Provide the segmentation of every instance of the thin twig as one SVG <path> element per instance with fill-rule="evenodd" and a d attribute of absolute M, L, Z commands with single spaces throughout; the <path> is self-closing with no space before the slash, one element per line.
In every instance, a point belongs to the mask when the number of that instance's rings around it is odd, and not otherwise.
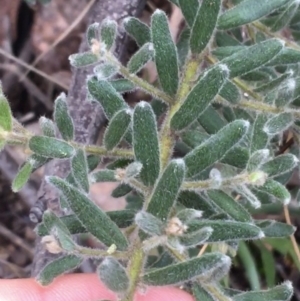
<path fill-rule="evenodd" d="M 198 257 L 202 256 L 206 250 L 208 246 L 208 244 L 204 244 L 200 250 L 197 256 Z"/>

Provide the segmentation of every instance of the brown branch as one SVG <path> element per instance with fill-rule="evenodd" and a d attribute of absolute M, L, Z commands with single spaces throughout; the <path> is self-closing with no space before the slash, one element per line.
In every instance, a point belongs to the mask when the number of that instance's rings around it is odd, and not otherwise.
<path fill-rule="evenodd" d="M 87 76 L 91 73 L 91 69 L 79 69 L 74 72 L 71 86 L 69 90 L 68 100 L 70 111 L 75 124 L 75 141 L 86 144 L 95 143 L 99 130 L 105 121 L 105 117 L 99 105 L 91 103 L 86 100 L 87 93 L 85 84 Z M 107 17 L 114 19 L 120 23 L 122 19 L 128 16 L 137 16 L 141 11 L 145 4 L 145 0 L 116 0 L 112 1 L 102 0 L 97 0 L 89 14 L 88 23 L 100 22 Z M 58 197 L 54 190 L 47 184 L 43 181 L 38 196 L 37 207 L 33 208 L 33 212 L 40 207 L 45 207 L 49 208 L 59 215 L 62 215 L 59 205 Z M 37 240 L 34 260 L 32 268 L 32 276 L 36 276 L 41 270 L 54 256 L 50 254 L 42 247 L 39 237 Z M 45 174 L 50 175 L 56 175 L 62 177 L 66 176 L 69 170 L 69 161 L 53 161 L 46 168 Z M 121 33 L 116 43 L 116 56 L 123 62 L 128 59 L 127 44 L 127 39 L 123 33 Z M 85 51 L 87 48 L 85 38 L 80 47 L 80 51 Z"/>

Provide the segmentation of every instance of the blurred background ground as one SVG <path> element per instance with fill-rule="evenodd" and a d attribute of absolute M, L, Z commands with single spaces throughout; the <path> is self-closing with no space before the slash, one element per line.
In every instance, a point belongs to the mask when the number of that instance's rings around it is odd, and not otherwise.
<path fill-rule="evenodd" d="M 64 0 L 53 0 L 46 7 L 38 6 L 30 9 L 23 0 L 1 0 L 0 11 L 0 77 L 4 91 L 10 102 L 15 118 L 38 134 L 38 120 L 40 116 L 52 117 L 53 101 L 60 92 L 67 92 L 71 79 L 71 71 L 68 59 L 69 55 L 77 52 L 81 40 L 84 36 L 84 31 L 86 27 L 86 19 L 83 13 L 91 0 L 72 0 L 66 5 Z M 18 194 L 11 193 L 10 185 L 19 165 L 25 160 L 23 152 L 16 148 L 10 148 L 0 154 L 0 278 L 17 278 L 29 276 L 33 254 L 35 235 L 33 229 L 34 225 L 30 221 L 28 215 L 30 208 L 34 203 L 36 194 L 43 174 L 42 170 L 37 171 L 33 176 L 29 184 Z M 277 283 L 288 279 L 292 280 L 296 287 L 294 300 L 300 300 L 300 283 L 299 268 L 289 250 L 289 244 L 281 253 L 271 244 L 265 244 L 274 260 Z M 165 10 L 169 16 L 172 34 L 175 40 L 183 26 L 182 14 L 166 0 L 153 0 L 148 2 L 141 18 L 144 22 L 149 23 L 151 13 L 158 7 Z M 96 203 L 106 210 L 115 210 L 124 206 L 124 199 L 111 199 L 110 194 L 115 184 L 106 184 L 93 186 L 91 193 Z M 237 259 L 231 273 L 230 282 L 231 286 L 240 289 L 248 289 L 250 285 L 246 271 Z M 266 284 L 260 260 L 260 254 L 256 245 L 249 245 L 250 249 L 257 258 L 256 266 L 260 274 L 261 287 L 265 288 Z M 143 72 L 143 76 L 153 83 L 156 78 L 156 73 L 153 65 L 149 64 Z M 127 96 L 127 101 L 132 104 L 145 96 L 137 93 Z M 299 212 L 295 211 L 293 221 L 296 226 L 300 223 Z M 279 220 L 283 220 L 282 212 L 278 211 L 271 217 Z M 27 64 L 37 71 L 26 74 L 28 69 Z M 300 236 L 297 232 L 296 236 L 298 241 Z M 262 217 L 267 217 L 264 212 Z M 38 57 L 39 61 L 35 63 Z"/>

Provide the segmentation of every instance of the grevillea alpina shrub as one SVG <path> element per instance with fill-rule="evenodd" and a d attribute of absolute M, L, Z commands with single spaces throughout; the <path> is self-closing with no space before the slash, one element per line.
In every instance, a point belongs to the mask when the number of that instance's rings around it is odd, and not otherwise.
<path fill-rule="evenodd" d="M 285 206 L 290 202 L 291 196 L 285 185 L 298 163 L 298 153 L 278 154 L 278 146 L 286 130 L 293 134 L 295 141 L 299 141 L 300 97 L 300 47 L 297 43 L 300 28 L 298 0 L 247 0 L 241 1 L 201 0 L 172 0 L 181 9 L 187 24 L 176 44 L 172 39 L 166 14 L 158 9 L 154 12 L 149 26 L 134 18 L 126 18 L 122 25 L 140 48 L 124 67 L 114 55 L 114 44 L 118 31 L 118 23 L 107 19 L 89 26 L 86 36 L 91 50 L 69 56 L 71 65 L 79 69 L 94 64 L 93 72 L 86 80 L 89 101 L 99 102 L 109 122 L 101 145 L 83 145 L 73 141 L 74 125 L 69 113 L 65 94 L 61 94 L 55 101 L 53 121 L 43 117 L 39 120 L 43 135 L 32 135 L 14 120 L 5 96 L 0 95 L 0 145 L 17 144 L 30 149 L 31 153 L 20 169 L 12 185 L 14 191 L 20 190 L 33 171 L 53 159 L 70 159 L 71 173 L 64 179 L 52 175 L 46 179 L 60 194 L 61 206 L 68 209 L 69 215 L 60 217 L 47 210 L 36 230 L 49 247 L 50 251 L 61 255 L 42 270 L 36 280 L 47 286 L 56 276 L 74 269 L 87 257 L 99 259 L 98 275 L 108 288 L 118 293 L 119 300 L 130 301 L 138 286 L 180 285 L 201 301 L 289 300 L 293 292 L 291 283 L 287 282 L 263 291 L 236 291 L 224 286 L 223 278 L 228 274 L 239 245 L 245 246 L 244 241 L 288 237 L 296 230 L 290 225 L 272 220 L 255 220 L 250 212 L 266 204 L 275 203 Z M 121 211 L 104 212 L 89 199 L 89 186 L 97 182 L 119 182 L 112 195 L 116 197 L 126 196 L 127 207 Z M 159 82 L 153 86 L 136 75 L 150 60 L 155 63 Z M 89 233 L 103 244 L 104 249 L 92 249 L 81 246 L 72 237 L 79 233 Z M 146 102 L 142 100 L 132 108 L 123 99 L 122 94 L 138 89 L 152 96 L 152 101 Z M 287 26 L 295 42 L 285 39 L 279 31 Z M 104 157 L 112 160 L 104 169 L 97 168 L 97 163 Z M 60 133 L 60 139 L 55 137 L 56 127 Z"/>

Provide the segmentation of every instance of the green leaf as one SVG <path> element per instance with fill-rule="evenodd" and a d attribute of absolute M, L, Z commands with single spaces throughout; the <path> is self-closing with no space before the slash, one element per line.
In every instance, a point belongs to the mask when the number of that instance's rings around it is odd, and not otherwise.
<path fill-rule="evenodd" d="M 182 183 L 184 179 L 185 171 L 185 165 L 183 159 L 176 159 L 171 161 L 163 172 L 161 176 L 158 180 L 149 199 L 149 203 L 147 209 L 147 211 L 163 221 L 166 221 L 171 210 L 175 205 Z"/>
<path fill-rule="evenodd" d="M 46 265 L 43 270 L 39 273 L 37 277 L 37 281 L 42 285 L 48 285 L 58 276 L 75 269 L 77 267 L 82 263 L 83 259 L 80 257 L 73 255 L 66 255 L 54 260 Z"/>
<path fill-rule="evenodd" d="M 81 149 L 78 149 L 73 157 L 71 161 L 72 173 L 77 184 L 83 191 L 88 192 L 89 190 L 88 169 L 87 163 L 86 156 L 85 152 Z"/>
<path fill-rule="evenodd" d="M 261 167 L 261 171 L 263 171 L 268 174 L 269 177 L 276 177 L 284 174 L 290 171 L 295 168 L 298 164 L 299 161 L 297 157 L 291 154 L 284 154 L 278 156 L 271 160 L 267 162 Z"/>
<path fill-rule="evenodd" d="M 90 179 L 91 183 L 106 182 L 116 182 L 117 180 L 115 176 L 115 172 L 114 170 L 104 169 L 103 170 L 99 170 L 94 172 L 90 175 Z"/>
<path fill-rule="evenodd" d="M 128 179 L 133 178 L 138 176 L 141 171 L 142 167 L 142 164 L 139 162 L 132 162 L 126 167 L 125 172 L 125 178 Z"/>
<path fill-rule="evenodd" d="M 275 105 L 278 107 L 284 107 L 288 105 L 293 101 L 295 92 L 297 85 L 296 80 L 293 78 L 288 78 L 287 80 L 283 81 L 278 90 L 277 98 L 275 100 Z"/>
<path fill-rule="evenodd" d="M 226 30 L 232 28 L 247 24 L 259 19 L 266 15 L 267 15 L 289 2 L 291 0 L 274 0 L 270 1 L 250 0 L 244 0 L 237 5 L 230 9 L 224 12 L 220 17 L 218 21 L 218 29 Z M 248 8 L 251 7 L 251 9 Z"/>
<path fill-rule="evenodd" d="M 97 273 L 102 282 L 106 285 L 107 288 L 114 292 L 118 292 L 118 293 L 127 291 L 129 287 L 130 282 L 125 269 L 115 258 L 111 257 L 106 257 L 98 267 L 97 269 Z"/>
<path fill-rule="evenodd" d="M 177 49 L 179 65 L 179 68 L 183 67 L 189 52 L 189 44 L 190 34 L 190 30 L 186 28 L 181 33 L 179 37 L 176 45 Z"/>
<path fill-rule="evenodd" d="M 199 8 L 199 1 L 197 0 L 192 0 L 188 1 L 182 0 L 178 0 L 179 5 L 185 19 L 189 27 L 192 27 L 194 23 L 195 18 L 197 14 L 197 12 Z"/>
<path fill-rule="evenodd" d="M 221 0 L 203 0 L 200 7 L 197 12 L 194 23 L 193 23 L 191 31 L 190 46 L 192 54 L 200 54 L 209 44 L 212 39 L 216 26 L 219 13 L 221 6 Z M 189 8 L 193 11 L 196 11 L 197 6 L 192 7 Z M 183 1 L 190 4 L 191 7 L 191 1 L 187 1 L 181 0 L 182 3 Z"/>
<path fill-rule="evenodd" d="M 135 106 L 133 116 L 133 144 L 135 159 L 144 165 L 141 171 L 140 176 L 144 184 L 148 186 L 154 185 L 155 182 L 159 174 L 160 168 L 160 156 L 158 136 L 156 121 L 156 118 L 153 111 L 151 107 L 147 102 L 141 101 Z"/>
<path fill-rule="evenodd" d="M 206 71 L 200 79 L 187 96 L 184 102 L 177 112 L 176 112 L 171 120 L 171 127 L 175 130 L 182 130 L 196 120 L 205 110 L 217 95 L 222 87 L 225 83 L 229 75 L 229 71 L 226 65 L 221 64 Z"/>
<path fill-rule="evenodd" d="M 141 47 L 146 43 L 151 41 L 151 34 L 150 29 L 146 24 L 142 22 L 138 19 L 133 17 L 128 17 L 124 19 L 123 24 L 126 31 L 137 43 L 139 47 Z"/>
<path fill-rule="evenodd" d="M 251 223 L 240 222 L 228 220 L 193 220 L 187 225 L 189 226 L 188 231 L 189 232 L 195 231 L 204 227 L 211 227 L 213 230 L 212 235 L 208 238 L 207 243 L 227 241 L 234 241 L 255 239 L 259 239 L 265 236 L 260 228 Z"/>
<path fill-rule="evenodd" d="M 94 23 L 88 26 L 88 28 L 86 34 L 87 41 L 89 46 L 92 46 L 93 44 L 93 40 L 97 40 L 98 42 L 100 35 L 100 24 L 97 22 Z"/>
<path fill-rule="evenodd" d="M 155 54 L 155 61 L 158 75 L 161 86 L 164 91 L 171 96 L 175 95 L 177 91 L 179 80 L 178 60 L 176 48 L 171 35 L 169 28 L 167 16 L 164 12 L 160 10 L 156 10 L 152 15 L 151 20 L 151 28 L 152 42 L 154 46 Z"/>
<path fill-rule="evenodd" d="M 110 218 L 110 219 L 116 223 L 118 227 L 123 228 L 127 227 L 132 224 L 134 219 L 135 213 L 135 211 L 131 210 L 119 210 L 117 211 L 111 211 L 107 212 L 107 214 Z M 70 233 L 73 234 L 86 233 L 87 231 L 86 229 L 78 219 L 75 215 L 71 214 L 73 215 L 62 216 L 60 219 L 65 225 Z M 37 225 L 36 232 L 39 236 L 44 236 L 49 234 L 49 231 L 44 224 L 45 223 L 41 223 Z"/>
<path fill-rule="evenodd" d="M 164 234 L 164 230 L 165 226 L 163 222 L 159 219 L 153 215 L 149 213 L 144 211 L 141 211 L 135 215 L 135 222 L 140 229 L 146 233 L 153 236 L 160 236 Z"/>
<path fill-rule="evenodd" d="M 192 286 L 192 292 L 195 299 L 195 301 L 215 301 L 215 298 L 209 293 L 198 283 L 194 282 Z"/>
<path fill-rule="evenodd" d="M 146 43 L 132 56 L 127 65 L 128 71 L 132 74 L 134 74 L 140 71 L 145 65 L 147 63 L 154 58 L 154 51 L 153 44 L 151 43 Z"/>
<path fill-rule="evenodd" d="M 96 64 L 99 60 L 99 57 L 95 54 L 89 51 L 88 52 L 84 52 L 70 55 L 69 58 L 70 63 L 73 67 L 77 68 L 81 68 Z"/>
<path fill-rule="evenodd" d="M 261 170 L 261 166 L 270 158 L 270 153 L 269 149 L 262 149 L 256 151 L 251 155 L 247 164 L 246 170 L 250 173 L 257 170 Z"/>
<path fill-rule="evenodd" d="M 239 102 L 241 100 L 241 96 L 239 88 L 233 83 L 231 81 L 227 80 L 225 84 L 223 86 L 219 93 L 220 96 L 229 102 L 234 104 Z"/>
<path fill-rule="evenodd" d="M 297 1 L 290 1 L 290 3 L 287 3 L 287 4 L 281 14 L 277 17 L 275 22 L 272 25 L 271 30 L 274 32 L 278 31 L 282 29 L 286 26 L 287 26 L 289 22 L 290 22 L 298 8 L 299 4 Z"/>
<path fill-rule="evenodd" d="M 111 78 L 118 73 L 118 67 L 114 64 L 107 62 L 105 62 L 94 67 L 93 71 L 96 76 L 98 80 L 106 80 Z"/>
<path fill-rule="evenodd" d="M 126 238 L 114 222 L 97 206 L 84 194 L 80 191 L 63 180 L 57 177 L 47 177 L 47 181 L 57 188 L 66 198 L 69 205 L 73 212 L 88 231 L 97 238 L 108 247 L 115 244 L 119 250 L 125 250 L 128 244 Z"/>
<path fill-rule="evenodd" d="M 274 301 L 289 301 L 292 296 L 293 292 L 293 288 L 291 282 L 287 281 L 281 285 L 275 287 L 268 290 L 256 291 L 252 291 L 239 294 L 235 296 L 234 296 L 233 300 L 236 301 L 251 301 L 255 300 Z"/>
<path fill-rule="evenodd" d="M 202 217 L 203 213 L 202 211 L 193 209 L 191 208 L 187 208 L 179 211 L 176 215 L 177 218 L 179 219 L 185 224 L 194 219 L 196 219 Z"/>
<path fill-rule="evenodd" d="M 62 249 L 69 252 L 74 250 L 76 246 L 75 242 L 72 239 L 71 234 L 66 226 L 61 220 L 61 219 L 54 214 L 54 213 L 49 210 L 46 210 L 43 215 L 43 222 L 49 233 L 55 237 L 58 241 Z"/>
<path fill-rule="evenodd" d="M 107 118 L 110 119 L 112 118 L 114 114 L 123 109 L 127 109 L 128 107 L 124 100 L 121 96 L 113 87 L 109 82 L 102 80 L 99 81 L 94 78 L 93 78 L 89 80 L 88 81 L 88 89 L 90 93 L 101 105 Z"/>
<path fill-rule="evenodd" d="M 214 230 L 210 227 L 205 227 L 196 231 L 180 236 L 179 239 L 180 244 L 184 246 L 185 247 L 195 247 L 204 243 L 208 240 L 211 235 L 213 231 Z"/>
<path fill-rule="evenodd" d="M 266 193 L 271 196 L 277 201 L 278 201 L 283 204 L 286 205 L 290 202 L 291 198 L 291 196 L 288 190 L 283 185 L 278 182 L 271 179 L 268 179 L 263 186 L 256 187 L 256 189 L 262 192 Z"/>
<path fill-rule="evenodd" d="M 251 222 L 252 220 L 251 216 L 247 210 L 237 201 L 236 201 L 230 196 L 224 192 L 220 190 L 210 190 L 206 192 L 208 196 L 211 199 L 215 206 L 219 207 L 222 211 L 223 211 L 231 218 L 237 221 L 246 222 Z"/>
<path fill-rule="evenodd" d="M 117 79 L 115 80 L 111 80 L 110 83 L 115 90 L 120 93 L 130 92 L 136 89 L 135 85 L 132 82 L 126 79 Z"/>
<path fill-rule="evenodd" d="M 194 258 L 175 264 L 162 268 L 151 270 L 145 273 L 141 280 L 147 285 L 155 286 L 174 285 L 186 281 L 191 280 L 196 277 L 202 278 L 206 278 L 206 276 L 219 268 L 224 265 L 230 268 L 231 261 L 229 257 L 220 253 L 212 253 L 208 254 L 204 254 L 203 256 Z"/>
<path fill-rule="evenodd" d="M 245 185 L 241 185 L 237 187 L 235 187 L 235 191 L 246 199 L 246 201 L 250 203 L 250 205 L 256 209 L 261 207 L 261 203 L 258 197 Z"/>
<path fill-rule="evenodd" d="M 277 115 L 268 120 L 264 126 L 263 130 L 269 135 L 274 135 L 279 134 L 285 130 L 293 124 L 294 120 L 292 113 L 288 113 L 284 112 Z"/>
<path fill-rule="evenodd" d="M 3 93 L 2 87 L 0 82 L 0 127 L 5 131 L 9 132 L 12 130 L 13 122 L 11 110 L 9 105 L 8 101 Z"/>
<path fill-rule="evenodd" d="M 124 137 L 130 126 L 132 113 L 130 109 L 124 109 L 119 111 L 114 115 L 110 121 L 108 126 L 105 131 L 103 141 L 104 145 L 107 150 L 111 150 L 119 144 Z"/>
<path fill-rule="evenodd" d="M 219 132 L 212 136 L 207 140 L 185 156 L 184 158 L 186 165 L 188 168 L 187 173 L 187 177 L 191 177 L 197 175 L 206 168 L 217 162 L 223 158 L 229 150 L 239 142 L 244 136 L 247 132 L 249 126 L 249 122 L 242 120 L 237 120 L 222 128 Z"/>
<path fill-rule="evenodd" d="M 17 192 L 21 190 L 28 181 L 33 169 L 33 165 L 31 161 L 29 160 L 23 164 L 17 174 L 12 183 L 12 188 L 13 192 Z"/>
<path fill-rule="evenodd" d="M 39 118 L 39 124 L 42 132 L 44 136 L 53 137 L 55 137 L 55 125 L 52 120 L 49 119 L 43 116 Z"/>
<path fill-rule="evenodd" d="M 117 33 L 117 25 L 116 21 L 112 20 L 107 18 L 102 21 L 100 28 L 100 40 L 102 44 L 104 44 L 106 49 L 109 50 L 112 48 L 116 39 Z"/>
<path fill-rule="evenodd" d="M 295 231 L 295 227 L 292 226 L 285 223 L 278 222 L 273 220 L 258 220 L 260 221 L 256 221 L 256 225 L 261 228 L 265 235 L 265 237 L 278 238 L 283 238 L 292 235 Z"/>
<path fill-rule="evenodd" d="M 275 66 L 292 64 L 296 64 L 300 62 L 300 51 L 290 48 L 284 48 L 282 51 L 269 62 L 265 65 L 268 66 Z"/>
<path fill-rule="evenodd" d="M 257 266 L 256 268 L 256 263 L 250 251 L 248 246 L 243 242 L 242 241 L 239 243 L 238 254 L 238 255 L 242 263 L 245 270 L 246 277 L 247 277 L 250 284 L 250 286 L 252 290 L 256 290 L 260 289 L 260 281 Z"/>
<path fill-rule="evenodd" d="M 68 107 L 67 106 L 66 97 L 65 93 L 62 93 L 55 99 L 54 117 L 55 122 L 64 140 L 70 141 L 69 140 L 74 140 L 74 127 L 72 119 L 69 113 Z"/>
<path fill-rule="evenodd" d="M 249 151 L 247 148 L 239 146 L 235 146 L 230 150 L 228 152 L 225 156 L 221 161 L 222 163 L 233 166 L 243 169 L 245 168 L 249 159 Z"/>
<path fill-rule="evenodd" d="M 216 213 L 215 207 L 213 207 L 213 206 L 210 201 L 209 201 L 201 195 L 193 191 L 189 191 L 185 190 L 187 191 L 181 191 L 178 197 L 177 203 L 178 202 L 188 208 L 192 208 L 197 210 L 202 211 L 202 216 L 203 218 L 207 218 L 212 215 Z"/>
<path fill-rule="evenodd" d="M 223 64 L 227 66 L 230 71 L 230 78 L 232 78 L 246 74 L 251 71 L 263 66 L 270 61 L 277 55 L 278 55 L 283 48 L 283 42 L 277 39 L 269 39 L 263 42 L 244 48 L 243 50 L 236 52 L 228 57 L 222 60 L 219 64 Z"/>
<path fill-rule="evenodd" d="M 122 183 L 116 187 L 112 192 L 111 196 L 114 196 L 112 197 L 117 198 L 122 197 L 126 195 L 130 192 L 132 191 L 131 185 L 130 187 L 128 184 Z"/>
<path fill-rule="evenodd" d="M 215 109 L 210 105 L 205 110 L 198 119 L 198 121 L 200 124 L 208 134 L 214 134 L 220 130 L 220 129 L 226 125 L 226 123 L 221 117 Z"/>
<path fill-rule="evenodd" d="M 59 159 L 68 158 L 72 157 L 75 153 L 75 149 L 70 145 L 66 142 L 55 138 L 43 136 L 33 136 L 29 141 L 29 148 L 34 152 L 39 155 L 50 158 L 57 158 Z"/>
<path fill-rule="evenodd" d="M 263 128 L 265 124 L 268 120 L 269 119 L 267 114 L 257 114 L 256 118 L 253 125 L 251 133 L 250 149 L 250 153 L 252 153 L 256 151 L 261 149 L 265 149 L 268 143 L 269 139 L 268 135 L 263 131 Z"/>

